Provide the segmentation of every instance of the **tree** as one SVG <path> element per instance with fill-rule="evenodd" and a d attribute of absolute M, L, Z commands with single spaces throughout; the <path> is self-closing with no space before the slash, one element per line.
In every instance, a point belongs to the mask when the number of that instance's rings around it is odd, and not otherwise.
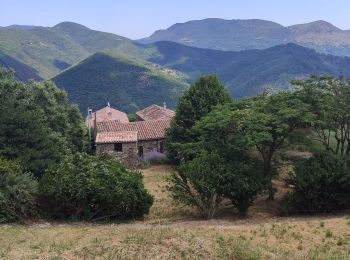
<path fill-rule="evenodd" d="M 313 128 L 314 132 L 313 138 L 322 143 L 326 150 L 334 154 L 350 154 L 350 80 L 344 80 L 341 78 L 337 78 L 325 76 L 314 76 L 307 80 L 299 80 L 293 81 L 294 84 L 302 88 L 299 92 L 300 98 L 306 103 L 310 105 L 310 110 L 316 117 L 315 123 Z"/>
<path fill-rule="evenodd" d="M 255 145 L 256 149 L 260 154 L 264 164 L 264 176 L 270 180 L 269 194 L 269 198 L 273 200 L 274 194 L 274 190 L 272 186 L 272 180 L 274 172 L 273 165 L 274 156 L 285 144 L 295 129 L 308 128 L 314 123 L 314 116 L 309 110 L 309 106 L 300 99 L 297 93 L 279 93 L 270 96 L 258 98 L 255 102 L 252 103 L 250 117 L 245 118 L 244 120 L 247 125 L 247 133 Z"/>
<path fill-rule="evenodd" d="M 6 70 L 1 70 L 0 75 L 0 109 L 2 114 L 0 118 L 0 155 L 9 159 L 19 159 L 25 169 L 40 177 L 49 166 L 58 163 L 66 153 L 84 150 L 86 141 L 84 124 L 81 116 L 76 106 L 69 105 L 66 93 L 58 88 L 51 82 L 40 82 L 32 81 L 27 84 L 19 81 L 14 80 L 12 71 Z"/>
<path fill-rule="evenodd" d="M 227 198 L 231 200 L 233 206 L 237 208 L 242 216 L 246 215 L 248 209 L 259 194 L 266 190 L 266 182 L 264 177 L 262 164 L 254 155 L 250 150 L 251 146 L 247 145 L 246 140 L 246 136 L 242 130 L 239 120 L 247 110 L 231 110 L 232 108 L 245 107 L 247 100 L 243 100 L 224 105 L 218 106 L 206 116 L 196 123 L 192 130 L 197 137 L 195 142 L 184 145 L 183 148 L 187 153 L 189 149 L 195 158 L 189 161 L 183 160 L 180 164 L 179 170 L 174 172 L 170 180 L 170 190 L 177 201 L 197 207 L 208 218 L 212 218 L 216 211 L 222 198 Z"/>
<path fill-rule="evenodd" d="M 169 180 L 169 186 L 168 188 L 175 200 L 186 205 L 194 206 L 208 219 L 212 219 L 217 211 L 219 204 L 222 199 L 222 194 L 219 193 L 219 185 L 223 170 L 223 162 L 220 157 L 215 154 L 208 154 L 203 151 L 199 156 L 191 161 L 182 162 L 177 172 L 173 172 Z"/>
<path fill-rule="evenodd" d="M 269 180 L 269 198 L 273 199 L 274 190 L 272 186 L 272 179 L 275 172 L 273 165 L 273 161 L 276 154 L 285 144 L 294 130 L 311 126 L 314 119 L 313 115 L 309 110 L 309 106 L 300 99 L 297 93 L 279 93 L 269 96 L 262 96 L 235 101 L 229 104 L 222 106 L 218 106 L 201 125 L 202 131 L 205 130 L 204 134 L 206 137 L 205 143 L 207 147 L 217 147 L 220 149 L 228 149 L 232 155 L 234 149 L 241 149 L 236 151 L 239 154 L 255 147 L 263 162 L 263 176 Z"/>
<path fill-rule="evenodd" d="M 196 122 L 206 115 L 217 105 L 226 103 L 231 101 L 231 99 L 224 87 L 214 75 L 209 75 L 207 76 L 202 76 L 193 84 L 190 87 L 180 98 L 177 105 L 176 114 L 171 123 L 171 125 L 166 134 L 166 141 L 168 149 L 168 155 L 170 160 L 178 164 L 184 156 L 181 152 L 183 144 L 189 143 L 194 141 L 196 137 L 192 130 L 192 128 Z"/>

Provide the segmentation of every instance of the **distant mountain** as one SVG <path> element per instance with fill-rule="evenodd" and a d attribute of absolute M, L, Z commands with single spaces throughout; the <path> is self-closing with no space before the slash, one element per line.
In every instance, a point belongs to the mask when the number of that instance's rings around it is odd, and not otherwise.
<path fill-rule="evenodd" d="M 71 101 L 79 104 L 83 112 L 90 106 L 94 108 L 103 107 L 108 101 L 120 109 L 131 112 L 154 103 L 161 103 L 166 100 L 170 107 L 175 106 L 178 96 L 187 87 L 185 82 L 190 83 L 202 74 L 213 73 L 218 75 L 232 96 L 239 98 L 246 96 L 260 94 L 265 88 L 271 92 L 286 90 L 291 87 L 290 83 L 291 79 L 308 77 L 312 73 L 338 75 L 342 72 L 346 76 L 350 76 L 350 58 L 320 54 L 313 50 L 293 44 L 288 44 L 272 47 L 265 50 L 255 50 L 235 52 L 195 48 L 172 42 L 158 42 L 150 45 L 138 46 L 138 53 L 144 54 L 134 58 L 130 53 L 118 54 L 112 50 L 107 52 L 94 54 L 87 59 L 61 73 L 53 79 L 57 85 L 67 90 Z"/>
<path fill-rule="evenodd" d="M 52 79 L 59 87 L 63 88 L 68 92 L 70 101 L 79 105 L 82 112 L 84 113 L 88 107 L 95 109 L 105 106 L 109 102 L 115 107 L 123 111 L 130 112 L 134 112 L 151 104 L 162 104 L 163 101 L 167 103 L 170 108 L 176 106 L 178 95 L 188 86 L 179 74 L 169 69 L 163 69 L 153 64 L 131 60 L 125 57 L 108 52 L 94 54 L 81 62 L 58 75 Z"/>
<path fill-rule="evenodd" d="M 263 49 L 287 43 L 295 43 L 310 48 L 314 49 L 319 52 L 342 56 L 350 56 L 350 32 L 336 27 L 325 21 L 318 21 L 310 23 L 285 27 L 279 24 L 269 21 L 253 19 L 249 20 L 229 20 L 210 18 L 208 19 L 191 21 L 184 23 L 177 23 L 165 30 L 159 30 L 147 38 L 137 41 L 144 44 L 162 41 L 171 41 L 195 47 L 222 50 L 236 51 L 254 49 Z"/>
<path fill-rule="evenodd" d="M 37 70 L 41 77 L 48 79 L 56 75 L 63 70 L 87 57 L 95 52 L 110 48 L 118 48 L 124 45 L 133 45 L 129 39 L 117 35 L 91 30 L 84 26 L 69 22 L 64 22 L 52 27 L 28 26 L 12 26 L 0 28 L 0 52 L 1 52 Z"/>
<path fill-rule="evenodd" d="M 194 48 L 171 42 L 157 42 L 150 46 L 156 49 L 158 53 L 148 59 L 148 61 L 182 72 L 188 76 L 188 81 L 191 82 L 197 78 L 201 73 L 214 73 L 218 75 L 233 96 L 238 98 L 249 95 L 255 95 L 261 93 L 263 89 L 268 89 L 271 91 L 278 91 L 290 88 L 290 80 L 295 78 L 306 77 L 312 74 L 323 74 L 338 75 L 343 72 L 345 76 L 350 76 L 350 58 L 320 54 L 313 50 L 293 44 L 280 45 L 263 50 L 253 50 L 236 52 Z"/>
<path fill-rule="evenodd" d="M 40 80 L 41 78 L 38 74 L 36 70 L 24 64 L 9 56 L 5 54 L 0 53 L 0 67 L 4 67 L 9 68 L 15 70 L 15 78 L 22 81 L 27 81 L 31 79 Z"/>

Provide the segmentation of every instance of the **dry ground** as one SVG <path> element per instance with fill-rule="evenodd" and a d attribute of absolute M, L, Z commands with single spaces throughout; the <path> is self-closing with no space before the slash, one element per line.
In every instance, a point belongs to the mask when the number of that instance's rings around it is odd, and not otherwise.
<path fill-rule="evenodd" d="M 155 203 L 145 220 L 126 223 L 101 224 L 75 223 L 37 223 L 30 226 L 12 225 L 0 225 L 0 259 L 350 259 L 350 220 L 344 216 L 331 216 L 284 218 L 276 217 L 276 203 L 267 203 L 264 198 L 259 199 L 249 212 L 249 218 L 241 220 L 235 217 L 235 212 L 228 207 L 219 212 L 217 220 L 208 221 L 201 220 L 195 210 L 174 204 L 166 191 L 164 178 L 171 171 L 171 167 L 159 166 L 154 166 L 143 171 L 145 178 L 145 185 L 155 197 Z M 285 189 L 280 181 L 276 181 L 275 185 L 280 189 L 277 199 L 281 198 Z"/>

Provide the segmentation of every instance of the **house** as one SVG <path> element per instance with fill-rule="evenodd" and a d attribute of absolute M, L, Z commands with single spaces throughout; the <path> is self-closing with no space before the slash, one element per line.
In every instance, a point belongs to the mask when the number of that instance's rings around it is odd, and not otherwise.
<path fill-rule="evenodd" d="M 96 150 L 97 154 L 106 153 L 111 155 L 116 159 L 122 162 L 129 167 L 134 167 L 138 165 L 143 157 L 151 152 L 162 154 L 166 153 L 166 148 L 164 144 L 164 140 L 166 129 L 170 127 L 171 118 L 175 115 L 174 111 L 155 105 L 154 105 L 142 110 L 143 112 L 138 115 L 142 121 L 128 122 L 122 122 L 119 120 L 107 120 L 96 123 L 97 132 L 95 140 Z"/>
<path fill-rule="evenodd" d="M 110 107 L 109 102 L 108 105 L 105 107 L 101 109 L 94 112 L 90 111 L 86 119 L 86 125 L 90 128 L 94 128 L 95 126 L 95 121 L 96 119 L 96 123 L 110 121 L 118 121 L 122 123 L 128 123 L 129 121 L 127 114 L 114 108 Z"/>
<path fill-rule="evenodd" d="M 159 106 L 154 104 L 137 112 L 136 113 L 137 116 L 139 120 L 145 121 L 152 120 L 171 120 L 172 117 L 175 116 L 175 112 L 172 110 L 166 108 L 166 104 L 164 103 L 163 107 Z"/>

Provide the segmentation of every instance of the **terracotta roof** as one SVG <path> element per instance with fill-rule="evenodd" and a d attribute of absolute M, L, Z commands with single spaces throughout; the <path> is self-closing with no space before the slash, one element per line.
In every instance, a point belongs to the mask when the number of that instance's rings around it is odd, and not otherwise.
<path fill-rule="evenodd" d="M 154 105 L 152 105 L 137 112 L 136 113 L 137 116 L 146 121 L 149 120 L 160 120 L 171 119 L 174 115 L 175 117 L 175 112 L 172 110 L 153 104 Z"/>
<path fill-rule="evenodd" d="M 89 118 L 89 114 L 88 117 L 86 119 L 87 123 L 85 124 L 88 125 L 88 121 L 90 123 L 89 125 L 90 127 L 94 127 L 95 115 L 96 113 L 96 119 L 97 123 L 102 122 L 109 121 L 113 121 L 117 120 L 122 123 L 127 123 L 129 122 L 127 114 L 123 112 L 113 108 L 107 106 L 103 108 L 92 113 L 91 114 L 90 120 L 88 120 Z"/>
<path fill-rule="evenodd" d="M 135 142 L 137 141 L 137 132 L 135 131 L 122 131 L 118 132 L 101 132 L 97 133 L 95 142 L 98 143 L 108 143 Z"/>
<path fill-rule="evenodd" d="M 126 123 L 121 123 L 117 121 L 109 121 L 97 123 L 97 128 L 99 132 L 110 132 L 131 131 L 137 131 L 137 140 L 144 140 L 157 139 L 164 138 L 166 129 L 170 127 L 170 120 L 152 120 L 150 121 L 141 121 Z"/>

